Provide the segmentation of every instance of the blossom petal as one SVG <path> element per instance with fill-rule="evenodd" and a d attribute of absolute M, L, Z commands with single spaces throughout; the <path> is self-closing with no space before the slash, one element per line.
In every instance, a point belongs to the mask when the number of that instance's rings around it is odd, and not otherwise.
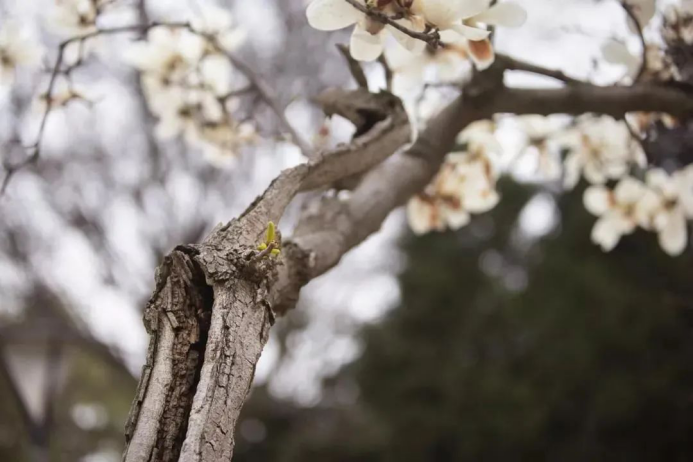
<path fill-rule="evenodd" d="M 358 61 L 374 61 L 383 53 L 383 36 L 382 32 L 375 35 L 370 33 L 359 25 L 357 25 L 354 30 L 351 37 L 350 48 L 351 56 Z"/>
<path fill-rule="evenodd" d="M 445 217 L 447 224 L 449 228 L 455 230 L 461 228 L 469 223 L 471 219 L 470 215 L 467 211 L 460 207 L 456 209 L 452 208 L 445 208 Z"/>
<path fill-rule="evenodd" d="M 452 29 L 466 38 L 471 41 L 478 41 L 486 39 L 490 35 L 490 31 L 481 28 L 468 26 L 461 24 L 457 24 L 452 27 Z"/>
<path fill-rule="evenodd" d="M 492 0 L 463 0 L 457 7 L 457 11 L 458 15 L 462 18 L 470 18 L 480 14 L 489 8 Z"/>
<path fill-rule="evenodd" d="M 600 246 L 606 252 L 611 251 L 618 243 L 621 237 L 622 233 L 617 221 L 613 220 L 607 215 L 605 215 L 596 222 L 592 230 L 591 235 L 592 241 Z"/>
<path fill-rule="evenodd" d="M 466 191 L 464 205 L 470 212 L 477 213 L 482 213 L 491 210 L 497 205 L 500 200 L 500 196 L 495 189 L 485 188 L 478 191 Z"/>
<path fill-rule="evenodd" d="M 433 206 L 417 197 L 413 197 L 407 204 L 407 216 L 410 227 L 414 233 L 418 235 L 425 234 L 435 227 L 435 211 Z"/>
<path fill-rule="evenodd" d="M 495 55 L 493 47 L 489 39 L 479 41 L 469 41 L 467 45 L 468 47 L 470 57 L 478 69 L 483 70 L 488 68 L 495 60 Z"/>
<path fill-rule="evenodd" d="M 614 190 L 614 194 L 616 201 L 620 203 L 631 204 L 636 203 L 641 198 L 645 191 L 644 185 L 640 181 L 631 177 L 627 177 L 620 181 Z"/>
<path fill-rule="evenodd" d="M 496 5 L 478 15 L 473 17 L 473 22 L 480 22 L 488 25 L 492 25 L 508 27 L 519 27 L 523 25 L 527 18 L 526 10 L 518 4 L 511 2 L 504 2 Z"/>
<path fill-rule="evenodd" d="M 416 54 L 420 53 L 426 48 L 426 42 L 415 38 L 389 25 L 387 28 L 400 45 L 409 51 Z M 411 21 L 407 19 L 402 19 L 397 21 L 397 23 L 412 31 L 419 32 L 423 32 L 425 29 L 425 23 L 422 21 Z"/>
<path fill-rule="evenodd" d="M 344 0 L 314 0 L 308 7 L 306 13 L 310 26 L 316 29 L 326 31 L 338 30 L 355 24 L 364 15 Z"/>
<path fill-rule="evenodd" d="M 581 174 L 582 162 L 580 152 L 576 150 L 572 150 L 567 156 L 564 163 L 563 182 L 564 188 L 571 191 L 579 182 Z"/>
<path fill-rule="evenodd" d="M 441 29 L 447 29 L 464 18 L 470 17 L 481 12 L 488 7 L 489 0 L 427 0 L 415 2 L 412 9 L 416 13 L 424 16 L 428 22 L 436 26 Z"/>
<path fill-rule="evenodd" d="M 603 215 L 609 208 L 610 204 L 610 191 L 606 188 L 602 186 L 593 186 L 586 189 L 583 198 L 583 202 L 587 210 L 594 215 L 599 216 Z"/>
<path fill-rule="evenodd" d="M 686 247 L 687 243 L 687 224 L 682 210 L 677 208 L 671 211 L 668 215 L 668 219 L 666 224 L 658 235 L 660 245 L 665 252 L 672 256 L 680 255 Z"/>
<path fill-rule="evenodd" d="M 648 189 L 637 203 L 635 211 L 635 215 L 639 225 L 643 228 L 648 230 L 652 229 L 655 225 L 656 218 L 664 206 L 662 196 L 652 190 Z"/>
<path fill-rule="evenodd" d="M 621 42 L 614 40 L 609 40 L 602 45 L 601 52 L 606 61 L 612 64 L 626 66 L 630 74 L 631 74 L 638 69 L 640 62 L 638 58 L 630 52 L 626 45 Z"/>

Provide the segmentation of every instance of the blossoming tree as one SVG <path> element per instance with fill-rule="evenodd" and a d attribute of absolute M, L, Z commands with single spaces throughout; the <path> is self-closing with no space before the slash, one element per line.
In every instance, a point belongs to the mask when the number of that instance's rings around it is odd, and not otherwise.
<path fill-rule="evenodd" d="M 609 39 L 603 45 L 603 60 L 623 67 L 627 74 L 616 84 L 601 85 L 495 52 L 493 43 L 495 28 L 521 28 L 527 18 L 526 10 L 511 1 L 471 0 L 313 0 L 305 3 L 307 24 L 324 32 L 354 27 L 348 47 L 344 47 L 345 66 L 359 86 L 355 89 L 333 88 L 314 98 L 328 116 L 340 115 L 356 127 L 352 141 L 330 148 L 327 124 L 311 144 L 291 121 L 273 91 L 237 53 L 246 38 L 223 8 L 206 5 L 185 22 L 134 20 L 127 2 L 100 0 L 58 0 L 46 27 L 63 40 L 52 53 L 10 19 L 0 23 L 0 85 L 10 86 L 17 72 L 40 64 L 42 56 L 52 57 L 48 80 L 35 99 L 40 118 L 37 136 L 18 160 L 4 160 L 3 192 L 12 188 L 13 177 L 42 161 L 42 140 L 50 114 L 77 101 L 92 102 L 73 77 L 107 40 L 122 34 L 134 39 L 121 53 L 122 63 L 136 69 L 158 139 L 179 139 L 219 163 L 263 137 L 254 118 L 244 113 L 248 97 L 269 107 L 287 139 L 301 151 L 304 161 L 282 172 L 242 214 L 218 226 L 198 244 L 182 243 L 166 256 L 156 273 L 156 287 L 143 315 L 151 343 L 126 430 L 125 461 L 220 461 L 232 458 L 235 424 L 251 385 L 257 363 L 275 319 L 293 307 L 303 286 L 339 263 L 342 256 L 378 230 L 390 211 L 405 204 L 412 231 L 419 233 L 461 228 L 502 200 L 496 189 L 497 179 L 511 170 L 503 158 L 502 125 L 511 120 L 525 136 L 517 161 L 532 158 L 538 167 L 533 178 L 571 190 L 584 181 L 584 207 L 598 218 L 590 238 L 606 252 L 614 248 L 622 238 L 639 228 L 656 234 L 663 251 L 675 257 L 688 249 L 688 221 L 693 218 L 693 168 L 684 156 L 658 158 L 657 144 L 674 132 L 687 131 L 693 107 L 689 53 L 693 46 L 693 12 L 687 0 L 657 9 L 654 0 L 622 0 L 623 19 L 641 47 L 634 55 L 623 42 Z M 503 78 L 508 71 L 522 71 L 553 79 L 560 85 L 533 89 L 510 87 Z M 290 204 L 303 192 L 304 207 L 290 233 L 275 229 Z M 387 75 L 384 90 L 375 93 L 363 67 L 376 60 Z"/>

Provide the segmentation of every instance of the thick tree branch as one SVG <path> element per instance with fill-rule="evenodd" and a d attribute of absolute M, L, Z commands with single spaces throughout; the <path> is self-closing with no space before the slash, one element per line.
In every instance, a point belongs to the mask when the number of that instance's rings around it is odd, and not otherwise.
<path fill-rule="evenodd" d="M 157 288 L 145 313 L 151 336 L 150 351 L 128 427 L 129 447 L 124 458 L 127 462 L 160 461 L 228 461 L 234 448 L 233 430 L 252 382 L 254 371 L 275 315 L 293 307 L 304 284 L 335 266 L 346 252 L 377 231 L 388 214 L 432 180 L 459 133 L 468 123 L 500 113 L 533 114 L 569 114 L 598 113 L 618 117 L 630 111 L 658 111 L 682 117 L 693 112 L 693 100 L 689 94 L 673 88 L 643 84 L 630 87 L 596 87 L 588 84 L 572 85 L 559 89 L 510 89 L 503 87 L 496 75 L 479 75 L 460 96 L 432 120 L 413 145 L 398 153 L 409 140 L 409 129 L 399 105 L 386 105 L 387 116 L 372 119 L 347 103 L 332 106 L 357 123 L 363 123 L 365 132 L 347 146 L 318 155 L 309 163 L 284 171 L 241 217 L 216 228 L 201 245 L 176 248 L 159 270 Z M 328 195 L 307 205 L 291 238 L 282 245 L 281 259 L 261 255 L 256 249 L 269 220 L 278 222 L 290 201 L 298 192 L 326 187 L 343 178 L 362 172 L 367 174 L 346 200 Z M 353 94 L 347 94 L 347 101 L 357 101 Z"/>
<path fill-rule="evenodd" d="M 486 110 L 493 113 L 537 114 L 541 115 L 560 114 L 574 114 L 595 113 L 608 115 L 618 118 L 629 112 L 663 112 L 680 117 L 693 114 L 693 95 L 673 87 L 645 84 L 638 84 L 629 87 L 616 86 L 602 87 L 591 85 L 568 86 L 556 89 L 514 89 L 504 88 L 496 91 Z"/>

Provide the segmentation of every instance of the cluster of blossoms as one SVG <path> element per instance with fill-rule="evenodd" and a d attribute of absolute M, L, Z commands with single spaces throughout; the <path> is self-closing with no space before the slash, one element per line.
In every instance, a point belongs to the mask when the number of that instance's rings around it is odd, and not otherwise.
<path fill-rule="evenodd" d="M 588 211 L 599 217 L 592 231 L 592 240 L 606 251 L 612 250 L 623 236 L 632 233 L 638 228 L 657 233 L 662 249 L 670 255 L 680 255 L 687 245 L 687 220 L 693 219 L 693 165 L 669 174 L 658 168 L 646 169 L 646 159 L 640 145 L 634 141 L 625 123 L 608 117 L 594 117 L 581 120 L 567 130 L 551 130 L 542 116 L 526 116 L 518 120 L 527 133 L 527 146 L 533 148 L 546 163 L 546 172 L 555 172 L 550 176 L 558 178 L 562 175 L 565 189 L 573 189 L 582 177 L 589 185 L 584 194 L 584 204 Z M 500 199 L 495 187 L 500 173 L 497 160 L 502 151 L 494 135 L 494 124 L 489 121 L 475 123 L 459 135 L 458 142 L 464 149 L 449 155 L 437 176 L 423 193 L 411 199 L 407 207 L 409 223 L 413 231 L 418 234 L 449 229 L 458 229 L 469 223 L 472 214 L 485 212 L 493 208 Z M 551 156 L 552 148 L 559 148 L 565 152 L 565 160 Z M 644 181 L 634 178 L 634 172 L 645 177 Z M 617 185 L 613 188 L 608 187 L 612 183 Z"/>
<path fill-rule="evenodd" d="M 32 68 L 40 64 L 41 57 L 43 53 L 40 43 L 32 39 L 18 23 L 9 21 L 0 24 L 0 85 L 11 85 L 18 69 L 23 68 Z"/>
<path fill-rule="evenodd" d="M 660 169 L 653 169 L 648 171 L 644 182 L 631 177 L 626 177 L 620 180 L 612 191 L 604 186 L 591 186 L 585 191 L 584 198 L 585 207 L 593 214 L 599 217 L 592 231 L 592 240 L 601 246 L 603 250 L 608 251 L 614 248 L 622 236 L 634 232 L 637 227 L 657 233 L 660 244 L 664 251 L 671 255 L 681 255 L 687 244 L 687 219 L 693 219 L 693 167 L 689 166 L 670 175 Z"/>
<path fill-rule="evenodd" d="M 423 193 L 412 198 L 408 204 L 408 217 L 411 228 L 416 234 L 423 234 L 433 230 L 458 229 L 469 223 L 472 213 L 483 213 L 495 207 L 499 200 L 496 184 L 499 174 L 494 155 L 500 152 L 500 147 L 494 136 L 495 125 L 489 121 L 483 121 L 473 124 L 458 136 L 458 142 L 464 147 L 464 151 L 450 153 L 437 176 Z"/>
<path fill-rule="evenodd" d="M 491 0 L 352 0 L 313 0 L 308 7 L 307 15 L 310 25 L 316 29 L 329 31 L 355 26 L 351 38 L 350 48 L 352 56 L 357 60 L 370 61 L 377 59 L 383 52 L 387 35 L 391 34 L 399 44 L 412 53 L 445 54 L 445 50 L 460 48 L 482 69 L 493 63 L 494 53 L 488 37 L 490 33 L 488 26 L 498 26 L 517 27 L 523 24 L 526 18 L 526 12 L 515 3 L 503 2 L 491 7 Z M 352 3 L 363 6 L 365 10 L 386 16 L 403 28 L 413 33 L 426 34 L 433 40 L 432 32 L 441 33 L 442 45 L 436 49 L 426 46 L 427 42 L 380 20 L 376 15 L 367 13 L 355 7 Z"/>
<path fill-rule="evenodd" d="M 186 141 L 201 149 L 212 160 L 226 159 L 242 145 L 256 139 L 252 125 L 238 121 L 232 115 L 237 109 L 240 84 L 247 87 L 247 82 L 235 73 L 227 52 L 236 48 L 244 39 L 239 30 L 233 27 L 230 15 L 225 9 L 207 5 L 190 24 L 173 25 L 169 27 L 162 25 L 149 28 L 146 39 L 127 48 L 124 53 L 124 59 L 140 71 L 142 86 L 149 108 L 159 119 L 157 134 L 164 140 L 182 135 Z M 92 50 L 96 49 L 102 32 L 109 29 L 101 26 L 104 14 L 125 4 L 109 0 L 56 0 L 54 7 L 46 15 L 46 28 L 68 44 L 61 48 L 61 59 L 55 80 L 51 79 L 50 96 L 45 90 L 38 95 L 36 107 L 43 113 L 76 100 L 88 101 L 83 90 L 74 88 L 70 73 L 90 56 Z M 18 69 L 38 67 L 43 52 L 39 42 L 32 40 L 18 24 L 7 21 L 0 25 L 0 84 L 10 84 Z M 139 26 L 133 25 L 132 31 L 140 30 Z M 115 29 L 128 30 L 128 26 Z"/>
<path fill-rule="evenodd" d="M 583 119 L 572 128 L 560 135 L 563 147 L 569 149 L 569 153 L 566 157 L 564 163 L 564 186 L 568 189 L 574 188 L 582 176 L 591 184 L 604 184 L 609 180 L 622 178 L 634 166 L 644 168 L 646 164 L 646 157 L 639 145 L 633 138 L 628 128 L 624 122 L 615 120 L 609 116 Z"/>
<path fill-rule="evenodd" d="M 243 38 L 230 28 L 230 18 L 224 15 L 225 11 L 218 11 L 210 21 L 202 21 L 192 27 L 155 27 L 149 31 L 145 41 L 135 44 L 125 52 L 125 59 L 140 71 L 142 86 L 150 109 L 160 119 L 156 131 L 159 137 L 166 139 L 182 136 L 189 143 L 202 149 L 212 160 L 224 158 L 233 153 L 241 146 L 253 140 L 256 134 L 250 124 L 237 121 L 233 114 L 238 105 L 238 96 L 241 92 L 238 83 L 245 85 L 245 81 L 237 75 L 225 50 L 235 48 Z"/>

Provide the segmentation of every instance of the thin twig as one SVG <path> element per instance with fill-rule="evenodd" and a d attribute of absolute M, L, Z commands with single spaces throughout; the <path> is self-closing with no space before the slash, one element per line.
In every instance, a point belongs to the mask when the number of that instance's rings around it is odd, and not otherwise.
<path fill-rule="evenodd" d="M 164 23 L 155 22 L 145 25 L 140 24 L 100 29 L 82 35 L 69 38 L 59 44 L 57 57 L 51 72 L 48 87 L 46 93 L 46 107 L 42 115 L 35 141 L 24 148 L 32 153 L 18 163 L 2 162 L 6 173 L 0 186 L 0 196 L 4 195 L 12 178 L 17 172 L 38 161 L 41 153 L 41 145 L 49 116 L 53 108 L 53 94 L 58 76 L 62 74 L 70 74 L 82 61 L 83 43 L 98 36 L 140 31 L 144 33 L 153 28 L 162 26 L 171 27 L 190 27 L 189 23 Z M 75 63 L 65 69 L 61 69 L 64 59 L 65 50 L 71 43 L 80 42 L 80 55 Z"/>
<path fill-rule="evenodd" d="M 393 72 L 385 56 L 385 54 L 381 54 L 379 58 L 378 57 L 378 61 L 382 66 L 384 71 L 387 91 L 392 92 L 392 84 L 394 76 Z"/>
<path fill-rule="evenodd" d="M 440 45 L 440 35 L 437 29 L 433 29 L 429 32 L 419 32 L 413 31 L 402 25 L 397 22 L 396 19 L 391 17 L 377 9 L 366 6 L 358 2 L 358 0 L 344 0 L 358 10 L 371 17 L 376 19 L 381 22 L 388 25 L 409 36 L 416 39 L 421 40 L 429 44 L 432 48 L 437 49 Z"/>
<path fill-rule="evenodd" d="M 348 46 L 343 44 L 337 44 L 338 49 L 344 58 L 347 62 L 348 68 L 352 76 L 356 82 L 359 87 L 368 90 L 368 83 L 367 78 L 359 62 L 352 57 Z"/>
<path fill-rule="evenodd" d="M 639 145 L 643 151 L 648 162 L 652 161 L 651 160 L 649 154 L 647 143 L 647 139 L 640 136 L 635 129 L 627 119 L 625 114 L 621 119 L 627 128 L 632 139 L 636 141 Z"/>
<path fill-rule="evenodd" d="M 628 16 L 633 22 L 642 47 L 640 67 L 633 81 L 637 82 L 641 79 L 647 69 L 647 44 L 644 36 L 643 27 L 639 19 L 635 13 L 633 6 L 628 4 L 625 0 L 621 0 L 620 4 Z"/>
<path fill-rule="evenodd" d="M 257 75 L 252 69 L 234 55 L 223 49 L 214 36 L 194 30 L 189 22 L 152 22 L 148 24 L 137 24 L 108 28 L 97 29 L 93 31 L 82 35 L 69 38 L 60 43 L 56 60 L 52 68 L 46 95 L 46 108 L 42 115 L 35 141 L 30 145 L 24 147 L 32 153 L 17 163 L 3 162 L 5 175 L 0 186 L 0 196 L 4 195 L 12 178 L 17 172 L 38 161 L 41 153 L 41 146 L 48 119 L 53 107 L 53 95 L 58 75 L 69 75 L 76 67 L 82 63 L 82 45 L 87 41 L 100 36 L 132 32 L 139 32 L 144 35 L 150 30 L 157 27 L 163 27 L 185 29 L 205 38 L 237 68 L 245 75 L 264 101 L 273 111 L 284 128 L 307 157 L 311 157 L 313 152 L 309 144 L 301 138 L 285 117 L 285 111 L 274 96 L 271 90 Z M 65 50 L 71 43 L 80 42 L 80 55 L 76 62 L 64 69 L 61 69 L 64 59 Z M 244 88 L 239 91 L 244 93 L 248 90 Z"/>
<path fill-rule="evenodd" d="M 206 35 L 219 52 L 223 53 L 240 72 L 244 74 L 249 81 L 251 85 L 255 88 L 262 99 L 272 110 L 282 126 L 289 134 L 295 143 L 306 157 L 310 158 L 314 157 L 314 151 L 311 145 L 301 137 L 288 120 L 285 113 L 285 108 L 282 106 L 272 90 L 257 74 L 252 68 L 234 54 L 222 48 L 212 36 Z"/>
<path fill-rule="evenodd" d="M 549 69 L 513 58 L 509 56 L 501 54 L 496 54 L 496 60 L 501 63 L 504 68 L 508 70 L 523 71 L 552 78 L 568 84 L 578 85 L 576 84 L 585 84 L 586 82 L 568 76 L 560 70 Z"/>

